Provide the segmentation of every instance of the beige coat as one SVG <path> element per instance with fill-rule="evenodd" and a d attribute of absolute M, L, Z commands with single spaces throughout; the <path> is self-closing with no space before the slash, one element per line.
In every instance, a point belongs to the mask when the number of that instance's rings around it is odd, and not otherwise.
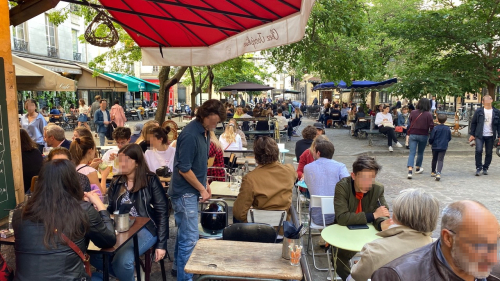
<path fill-rule="evenodd" d="M 277 162 L 275 163 L 259 166 L 245 176 L 242 180 L 240 191 L 233 207 L 233 212 L 234 218 L 243 222 L 247 222 L 247 212 L 251 207 L 262 210 L 286 210 L 288 214 L 292 199 L 292 192 L 297 174 L 291 164 L 283 165 Z"/>
<path fill-rule="evenodd" d="M 361 252 L 361 258 L 359 262 L 352 267 L 351 272 L 351 277 L 356 281 L 364 281 L 369 280 L 374 271 L 375 271 L 386 264 L 403 255 L 418 248 L 422 247 L 432 242 L 431 233 L 422 233 L 405 226 L 397 226 L 378 233 L 378 235 L 384 238 L 375 240 L 369 243 L 365 244 Z"/>

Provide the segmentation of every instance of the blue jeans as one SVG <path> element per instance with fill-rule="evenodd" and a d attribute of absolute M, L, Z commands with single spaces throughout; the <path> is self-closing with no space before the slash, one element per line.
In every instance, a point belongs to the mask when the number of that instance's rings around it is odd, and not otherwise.
<path fill-rule="evenodd" d="M 481 138 L 477 138 L 475 139 L 476 145 L 475 155 L 476 169 L 483 169 L 488 170 L 490 163 L 491 165 L 494 141 L 493 136 L 484 137 L 484 136 Z M 484 166 L 482 163 L 482 156 L 483 146 L 485 150 L 485 157 Z"/>
<path fill-rule="evenodd" d="M 121 247 L 115 254 L 110 263 L 109 272 L 112 276 L 114 276 L 121 281 L 134 281 L 134 262 L 135 262 L 133 241 L 132 239 Z M 149 249 L 155 245 L 157 241 L 157 237 L 152 235 L 150 231 L 146 228 L 144 228 L 138 232 L 139 252 L 140 255 L 144 254 Z M 103 259 L 101 254 L 92 254 L 90 258 L 91 263 L 96 269 L 103 270 Z M 102 273 L 92 273 L 92 280 L 102 280 Z"/>
<path fill-rule="evenodd" d="M 417 152 L 417 147 L 418 149 L 418 153 L 415 167 L 421 167 L 423 160 L 423 155 L 426 145 L 427 145 L 428 137 L 427 135 L 410 135 L 409 140 L 409 144 L 410 152 L 409 154 L 407 166 L 409 167 L 413 167 L 415 162 L 414 161 L 415 155 Z"/>
<path fill-rule="evenodd" d="M 182 196 L 177 198 L 171 198 L 174 211 L 174 215 L 177 226 L 178 224 L 177 237 L 174 252 L 174 263 L 177 267 L 177 281 L 192 281 L 193 274 L 188 274 L 184 272 L 184 268 L 199 238 L 198 225 L 198 196 L 191 193 L 187 193 Z"/>
<path fill-rule="evenodd" d="M 99 138 L 100 142 L 100 146 L 104 146 L 105 142 L 106 133 L 98 133 Z"/>

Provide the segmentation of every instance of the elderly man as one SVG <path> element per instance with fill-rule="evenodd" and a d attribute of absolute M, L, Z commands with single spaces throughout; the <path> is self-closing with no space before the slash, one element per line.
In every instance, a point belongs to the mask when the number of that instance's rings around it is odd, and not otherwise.
<path fill-rule="evenodd" d="M 400 280 L 411 281 L 432 280 L 437 281 L 441 280 L 452 281 L 473 281 L 500 280 L 490 274 L 494 265 L 498 263 L 498 258 L 499 224 L 496 218 L 485 206 L 478 202 L 466 200 L 452 203 L 444 209 L 442 215 L 440 239 L 433 243 L 406 254 L 375 271 L 372 277 L 372 281 L 385 281 Z"/>
<path fill-rule="evenodd" d="M 372 223 L 377 230 L 385 230 L 390 226 L 390 222 L 386 221 L 389 216 L 388 205 L 384 196 L 384 186 L 375 181 L 376 176 L 381 167 L 371 156 L 359 156 L 353 164 L 353 170 L 350 177 L 344 178 L 338 182 L 335 188 L 334 206 L 335 214 L 335 221 L 339 224 L 345 226 Z M 345 281 L 350 274 L 349 261 L 356 253 L 338 248 L 338 256 L 336 270 L 340 277 Z"/>
<path fill-rule="evenodd" d="M 49 125 L 44 128 L 44 139 L 48 147 L 63 147 L 67 149 L 69 149 L 71 142 L 65 138 L 65 131 L 60 126 L 52 124 L 53 125 Z"/>

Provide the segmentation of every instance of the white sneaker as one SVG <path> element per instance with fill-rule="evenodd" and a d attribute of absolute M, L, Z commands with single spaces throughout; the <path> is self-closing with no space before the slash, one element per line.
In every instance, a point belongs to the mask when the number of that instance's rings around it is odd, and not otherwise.
<path fill-rule="evenodd" d="M 421 166 L 420 168 L 415 170 L 416 175 L 417 174 L 419 174 L 423 173 L 423 169 L 424 170 Z"/>
<path fill-rule="evenodd" d="M 401 148 L 402 146 L 398 141 L 396 144 L 396 147 Z"/>
<path fill-rule="evenodd" d="M 393 148 L 394 147 L 390 146 L 388 148 L 390 152 L 393 152 Z"/>

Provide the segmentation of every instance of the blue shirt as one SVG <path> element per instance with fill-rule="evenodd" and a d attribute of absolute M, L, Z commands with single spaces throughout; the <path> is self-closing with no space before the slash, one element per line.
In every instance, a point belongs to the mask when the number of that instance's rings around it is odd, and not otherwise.
<path fill-rule="evenodd" d="M 177 139 L 176 150 L 174 158 L 174 165 L 171 183 L 168 193 L 172 198 L 178 198 L 187 193 L 191 193 L 199 196 L 199 192 L 195 187 L 191 186 L 187 180 L 179 172 L 187 173 L 190 169 L 194 173 L 199 182 L 204 186 L 206 186 L 208 164 L 207 166 L 209 152 L 210 142 L 209 134 L 198 120 L 192 120 L 182 131 Z"/>
<path fill-rule="evenodd" d="M 40 145 L 45 145 L 45 143 L 43 135 L 44 128 L 47 124 L 47 123 L 42 114 L 38 113 L 38 116 L 30 123 L 26 114 L 21 117 L 21 124 L 22 128 L 26 130 L 28 133 L 31 139 Z"/>

